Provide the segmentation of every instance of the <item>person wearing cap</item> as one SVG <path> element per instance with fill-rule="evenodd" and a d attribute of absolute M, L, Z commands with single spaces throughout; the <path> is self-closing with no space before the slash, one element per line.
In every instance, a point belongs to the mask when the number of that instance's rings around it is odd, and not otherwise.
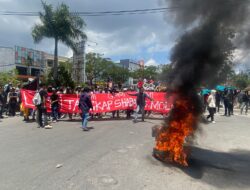
<path fill-rule="evenodd" d="M 90 109 L 93 109 L 93 106 L 91 100 L 90 93 L 90 89 L 87 87 L 85 87 L 82 91 L 82 93 L 80 97 L 79 103 L 79 107 L 82 112 L 82 127 L 83 131 L 88 131 L 89 129 L 87 127 L 89 117 L 89 113 Z"/>
<path fill-rule="evenodd" d="M 59 101 L 59 97 L 57 93 L 55 88 L 52 88 L 52 95 L 50 97 L 51 103 L 52 119 L 53 122 L 57 122 L 58 118 Z"/>

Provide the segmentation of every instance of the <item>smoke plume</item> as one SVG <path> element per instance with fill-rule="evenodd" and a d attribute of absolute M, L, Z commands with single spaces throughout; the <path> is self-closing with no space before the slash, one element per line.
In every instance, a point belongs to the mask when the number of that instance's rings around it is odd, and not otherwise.
<path fill-rule="evenodd" d="M 179 39 L 173 49 L 171 59 L 173 70 L 172 74 L 169 79 L 169 84 L 176 90 L 186 89 L 190 87 L 195 88 L 200 85 L 206 83 L 214 84 L 219 81 L 223 73 L 223 68 L 231 64 L 233 52 L 239 43 L 234 45 L 233 42 L 241 42 L 250 46 L 249 29 L 246 22 L 249 17 L 249 0 L 166 0 L 170 7 L 177 7 L 174 13 L 174 23 L 186 32 Z"/>
<path fill-rule="evenodd" d="M 193 135 L 197 127 L 200 116 L 202 112 L 202 107 L 200 98 L 195 90 L 203 84 L 214 84 L 223 78 L 224 68 L 230 67 L 233 59 L 233 53 L 237 43 L 233 42 L 245 42 L 247 48 L 249 32 L 246 22 L 248 19 L 250 0 L 166 0 L 168 5 L 175 8 L 172 20 L 177 28 L 181 28 L 183 35 L 177 41 L 172 51 L 171 60 L 172 71 L 167 77 L 169 91 L 174 93 L 174 98 L 173 107 L 164 126 L 161 127 L 156 138 L 156 145 L 154 151 L 154 156 L 164 161 L 171 161 L 186 166 L 188 165 L 187 159 L 188 153 L 185 149 L 184 144 L 188 137 Z"/>

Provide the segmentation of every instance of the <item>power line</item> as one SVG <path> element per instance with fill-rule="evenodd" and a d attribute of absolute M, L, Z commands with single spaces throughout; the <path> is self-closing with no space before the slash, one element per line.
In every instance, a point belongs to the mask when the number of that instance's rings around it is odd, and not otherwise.
<path fill-rule="evenodd" d="M 164 7 L 154 8 L 142 9 L 126 10 L 106 11 L 102 11 L 98 12 L 94 11 L 79 11 L 71 12 L 72 15 L 75 15 L 87 17 L 109 16 L 113 16 L 130 15 L 149 14 L 152 14 L 161 13 L 174 11 L 178 9 L 183 8 L 183 9 L 186 7 L 174 6 L 172 7 Z M 13 11 L 0 11 L 0 15 L 13 16 L 39 16 L 39 12 L 31 12 L 27 11 L 23 12 Z M 227 4 L 231 4 L 231 6 L 234 6 L 236 3 L 249 2 L 250 0 L 243 0 L 235 1 L 223 0 L 221 1 Z"/>
<path fill-rule="evenodd" d="M 81 12 L 83 11 L 77 12 L 72 12 L 70 13 L 74 15 L 85 16 L 107 16 L 112 15 L 110 16 L 117 15 L 115 16 L 124 15 L 130 15 L 141 14 L 145 14 L 162 13 L 168 11 L 172 11 L 180 7 L 164 7 L 162 8 L 143 9 L 127 10 L 110 11 L 92 12 Z M 15 16 L 39 16 L 39 12 L 26 12 L 8 11 L 0 11 L 0 15 Z"/>

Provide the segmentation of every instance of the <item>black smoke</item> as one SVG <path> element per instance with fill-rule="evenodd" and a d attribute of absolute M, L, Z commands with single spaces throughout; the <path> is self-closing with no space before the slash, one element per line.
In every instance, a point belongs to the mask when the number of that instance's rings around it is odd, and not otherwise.
<path fill-rule="evenodd" d="M 237 46 L 237 41 L 243 41 L 244 36 L 239 34 L 245 33 L 246 38 L 248 33 L 247 26 L 250 0 L 165 0 L 168 6 L 173 8 L 173 12 L 166 16 L 172 16 L 170 19 L 180 31 L 181 34 L 172 50 L 171 57 L 171 72 L 167 74 L 168 88 L 169 92 L 173 92 L 175 98 L 172 109 L 168 117 L 164 126 L 160 129 L 159 134 L 165 135 L 158 135 L 156 140 L 158 145 L 169 144 L 174 141 L 176 137 L 184 137 L 185 139 L 192 134 L 184 132 L 192 126 L 192 133 L 198 125 L 198 121 L 202 112 L 202 107 L 200 99 L 197 93 L 197 89 L 202 85 L 213 85 L 222 80 L 225 73 L 225 68 L 229 68 L 232 64 L 234 51 Z M 170 157 L 170 160 L 174 160 L 179 164 L 185 154 L 174 155 L 174 159 Z M 178 145 L 177 149 L 183 149 L 183 144 L 179 145 L 185 141 L 182 138 Z M 170 151 L 169 155 L 176 154 L 176 146 L 173 151 L 168 149 L 165 151 Z M 162 160 L 169 160 L 166 158 L 159 158 Z"/>
<path fill-rule="evenodd" d="M 173 18 L 173 22 L 185 32 L 178 40 L 172 52 L 171 60 L 173 69 L 173 71 L 168 80 L 172 88 L 179 90 L 189 88 L 195 88 L 205 83 L 212 85 L 223 79 L 223 69 L 231 65 L 233 57 L 233 53 L 237 45 L 232 42 L 238 41 L 247 44 L 249 31 L 247 24 L 249 13 L 249 0 L 166 0 L 168 5 L 171 7 L 176 7 Z"/>

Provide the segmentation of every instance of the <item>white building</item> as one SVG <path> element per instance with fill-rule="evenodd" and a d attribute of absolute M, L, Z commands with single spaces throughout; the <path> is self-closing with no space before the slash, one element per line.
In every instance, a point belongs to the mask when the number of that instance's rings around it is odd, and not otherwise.
<path fill-rule="evenodd" d="M 118 64 L 118 65 L 123 68 L 126 69 L 128 69 L 130 71 L 134 71 L 140 69 L 140 65 L 135 61 L 130 59 L 124 59 L 119 61 L 121 62 Z"/>
<path fill-rule="evenodd" d="M 7 72 L 11 70 L 15 69 L 15 62 L 14 49 L 10 47 L 0 47 L 0 72 Z"/>
<path fill-rule="evenodd" d="M 42 75 L 46 73 L 51 69 L 52 69 L 54 60 L 54 55 L 46 53 L 42 51 L 27 48 L 18 46 L 13 47 L 15 48 L 7 47 L 0 47 L 0 72 L 7 72 L 14 69 L 18 70 L 19 78 L 27 78 L 30 76 L 37 76 L 39 72 Z M 58 61 L 61 62 L 65 62 L 70 60 L 69 58 L 58 56 Z"/>

